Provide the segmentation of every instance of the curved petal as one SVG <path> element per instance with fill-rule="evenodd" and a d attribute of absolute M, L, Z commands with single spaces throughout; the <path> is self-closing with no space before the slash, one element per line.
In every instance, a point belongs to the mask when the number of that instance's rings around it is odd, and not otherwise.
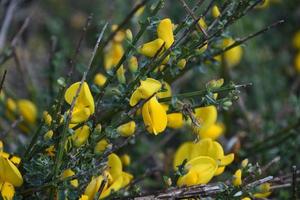
<path fill-rule="evenodd" d="M 121 176 L 122 172 L 122 164 L 121 159 L 115 154 L 113 153 L 108 156 L 108 160 L 107 164 L 109 168 L 108 171 L 111 175 L 113 180 L 114 180 Z"/>
<path fill-rule="evenodd" d="M 195 113 L 196 117 L 197 118 L 199 122 L 201 127 L 200 126 L 199 131 L 206 129 L 212 125 L 216 123 L 217 117 L 217 110 L 215 106 L 211 105 L 211 106 L 202 107 L 198 108 L 195 109 Z"/>
<path fill-rule="evenodd" d="M 167 116 L 166 112 L 161 104 L 157 101 L 156 97 L 154 97 L 149 100 L 149 111 L 152 122 L 153 133 L 156 135 L 165 130 L 165 129 L 167 125 Z"/>
<path fill-rule="evenodd" d="M 94 199 L 95 195 L 98 191 L 100 187 L 103 180 L 103 177 L 102 176 L 95 177 L 93 177 L 91 181 L 86 188 L 84 194 L 88 196 L 88 199 Z M 108 184 L 107 182 L 106 185 Z"/>
<path fill-rule="evenodd" d="M 154 57 L 158 52 L 163 45 L 164 44 L 164 40 L 163 40 L 159 38 L 157 39 L 156 39 L 150 42 L 144 44 L 140 47 L 139 52 L 140 53 L 148 57 Z"/>
<path fill-rule="evenodd" d="M 18 187 L 22 185 L 23 183 L 23 179 L 21 174 L 17 167 L 9 160 L 6 158 L 2 158 L 4 157 L 0 156 L 0 178 L 2 181 L 11 183 L 14 186 Z"/>
<path fill-rule="evenodd" d="M 193 143 L 191 142 L 186 142 L 184 143 L 179 147 L 174 156 L 173 166 L 175 170 L 176 168 L 177 170 L 177 166 L 181 165 L 184 160 L 187 159 L 188 162 L 191 158 L 190 156 L 191 154 Z"/>
<path fill-rule="evenodd" d="M 163 40 L 165 42 L 165 46 L 167 49 L 170 48 L 174 41 L 173 28 L 171 20 L 168 18 L 161 20 L 157 28 L 157 33 L 159 38 Z"/>

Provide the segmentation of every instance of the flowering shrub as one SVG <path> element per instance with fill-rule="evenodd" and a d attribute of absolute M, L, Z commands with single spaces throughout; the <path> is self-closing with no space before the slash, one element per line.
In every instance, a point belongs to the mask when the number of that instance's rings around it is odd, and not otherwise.
<path fill-rule="evenodd" d="M 241 63 L 247 67 L 252 65 L 244 61 L 247 56 L 249 40 L 264 33 L 283 22 L 279 21 L 246 35 L 241 31 L 234 34 L 235 26 L 254 12 L 260 12 L 276 4 L 275 0 L 213 1 L 184 1 L 144 0 L 125 7 L 131 10 L 118 25 L 109 23 L 104 17 L 98 26 L 97 15 L 86 16 L 82 13 L 73 14 L 69 25 L 80 34 L 74 49 L 66 43 L 74 38 L 71 32 L 62 34 L 60 38 L 58 29 L 68 30 L 57 22 L 47 24 L 52 35 L 51 49 L 47 49 L 49 71 L 45 73 L 49 80 L 34 80 L 24 67 L 25 59 L 21 55 L 22 37 L 30 26 L 28 17 L 10 42 L 1 44 L 5 31 L 0 30 L 0 69 L 3 73 L 0 90 L 0 190 L 2 199 L 79 199 L 83 200 L 120 198 L 129 199 L 188 199 L 192 198 L 223 199 L 263 199 L 271 196 L 285 198 L 298 198 L 297 169 L 298 159 L 293 160 L 291 173 L 284 176 L 275 170 L 271 172 L 271 165 L 279 163 L 280 149 L 270 153 L 265 152 L 287 141 L 294 136 L 296 145 L 300 144 L 294 132 L 300 128 L 299 105 L 288 113 L 296 113 L 296 123 L 286 120 L 283 130 L 273 134 L 267 134 L 262 138 L 256 135 L 265 129 L 260 129 L 262 118 L 256 112 L 250 113 L 245 105 L 245 95 L 259 86 L 251 84 L 258 79 L 248 79 L 246 70 L 241 72 L 247 81 L 240 81 L 238 75 Z M 14 61 L 23 77 L 24 87 L 14 90 L 9 87 L 12 72 L 7 68 L 10 60 Z M 295 49 L 293 73 L 300 72 L 300 34 L 296 32 L 290 45 Z M 23 4 L 13 0 L 8 3 L 3 28 L 11 9 L 22 9 Z M 175 15 L 164 11 L 170 3 L 179 4 Z M 291 194 L 275 190 L 285 187 L 293 189 Z M 291 150 L 284 154 L 293 159 L 296 151 Z M 34 51 L 25 53 L 40 54 L 38 44 Z M 299 92 L 299 84 L 293 86 L 295 91 Z M 293 95 L 289 100 L 299 103 Z M 108 2 L 100 2 L 105 9 Z M 267 116 L 263 107 L 260 111 Z M 26 92 L 27 98 L 20 97 Z M 46 6 L 52 2 L 43 2 Z M 269 104 L 273 98 L 267 98 Z"/>

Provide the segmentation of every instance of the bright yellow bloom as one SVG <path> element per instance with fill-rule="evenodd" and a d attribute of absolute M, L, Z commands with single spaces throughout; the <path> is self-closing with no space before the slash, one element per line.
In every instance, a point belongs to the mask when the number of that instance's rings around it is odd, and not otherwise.
<path fill-rule="evenodd" d="M 113 42 L 104 57 L 105 63 L 104 61 L 104 66 L 106 70 L 110 70 L 117 65 L 120 60 L 122 57 L 124 53 L 124 50 L 121 43 L 115 42 Z"/>
<path fill-rule="evenodd" d="M 111 154 L 108 156 L 107 169 L 102 175 L 101 175 L 97 177 L 93 177 L 91 181 L 86 188 L 84 194 L 88 196 L 89 199 L 94 199 L 95 195 L 98 191 L 103 181 L 106 180 L 104 187 L 100 195 L 99 199 L 101 199 L 105 198 L 110 195 L 112 191 L 117 191 L 126 186 L 129 184 L 133 177 L 132 175 L 123 171 L 122 167 L 122 163 L 119 157 L 115 154 Z"/>
<path fill-rule="evenodd" d="M 126 166 L 130 165 L 131 161 L 131 159 L 129 155 L 127 154 L 125 154 L 120 157 L 120 158 L 122 162 L 123 165 Z"/>
<path fill-rule="evenodd" d="M 129 70 L 134 73 L 135 72 L 137 71 L 138 67 L 138 61 L 136 57 L 134 56 L 132 56 L 129 60 Z"/>
<path fill-rule="evenodd" d="M 131 121 L 122 125 L 117 128 L 117 131 L 121 136 L 126 137 L 132 136 L 135 133 L 136 125 L 134 121 Z"/>
<path fill-rule="evenodd" d="M 88 196 L 86 195 L 80 195 L 82 196 L 78 199 L 81 200 L 89 200 Z"/>
<path fill-rule="evenodd" d="M 135 106 L 141 99 L 147 99 L 152 96 L 152 95 L 160 90 L 162 85 L 159 81 L 156 80 L 151 78 L 148 78 L 145 80 L 140 81 L 140 85 L 133 93 L 130 98 L 130 104 L 131 106 Z"/>
<path fill-rule="evenodd" d="M 217 109 L 215 106 L 211 105 L 211 106 L 202 107 L 198 108 L 195 109 L 195 116 L 198 121 L 198 122 L 200 125 L 200 127 L 195 127 L 195 131 L 199 134 L 201 133 L 199 132 L 206 130 L 214 124 L 216 123 L 217 117 Z"/>
<path fill-rule="evenodd" d="M 97 143 L 94 149 L 94 152 L 97 154 L 102 154 L 109 144 L 107 140 L 105 139 L 103 139 L 98 142 Z"/>
<path fill-rule="evenodd" d="M 157 30 L 158 38 L 162 39 L 165 43 L 165 45 L 166 49 L 170 48 L 174 41 L 173 31 L 172 27 L 172 23 L 170 19 L 168 18 L 161 20 L 157 28 Z"/>
<path fill-rule="evenodd" d="M 139 53 L 144 55 L 148 57 L 154 57 L 162 47 L 164 44 L 164 40 L 163 40 L 159 38 L 158 38 L 154 40 L 144 44 L 139 48 Z"/>
<path fill-rule="evenodd" d="M 242 183 L 242 171 L 243 170 L 240 169 L 236 170 L 236 171 L 234 175 L 233 180 L 232 182 L 234 186 L 240 186 Z"/>
<path fill-rule="evenodd" d="M 294 47 L 294 48 L 299 49 L 300 49 L 300 30 L 298 31 L 294 34 L 294 36 L 292 42 L 292 43 Z"/>
<path fill-rule="evenodd" d="M 203 129 L 200 131 L 198 133 L 201 139 L 207 138 L 211 138 L 212 140 L 216 140 L 218 138 L 223 134 L 224 130 L 224 126 L 225 125 L 216 123 L 210 126 L 207 129 Z"/>
<path fill-rule="evenodd" d="M 177 66 L 180 68 L 178 69 L 182 69 L 181 70 L 185 68 L 186 64 L 186 60 L 184 59 L 180 59 L 177 64 Z"/>
<path fill-rule="evenodd" d="M 167 117 L 168 122 L 167 123 L 167 127 L 175 129 L 177 129 L 181 128 L 184 124 L 183 117 L 182 113 L 170 113 L 172 114 L 168 114 Z"/>
<path fill-rule="evenodd" d="M 32 124 L 36 122 L 37 116 L 37 109 L 35 105 L 31 101 L 23 99 L 19 100 L 18 99 L 17 104 L 18 110 L 26 122 L 30 123 Z"/>
<path fill-rule="evenodd" d="M 17 187 L 21 186 L 23 183 L 23 179 L 21 174 L 17 167 L 7 158 L 0 156 L 0 181 L 2 182 L 6 182 L 11 183 L 13 186 Z"/>
<path fill-rule="evenodd" d="M 43 114 L 43 119 L 45 123 L 49 126 L 50 126 L 52 122 L 52 118 L 50 114 L 46 111 L 44 111 Z"/>
<path fill-rule="evenodd" d="M 178 179 L 177 184 L 179 186 L 184 186 L 184 185 L 188 186 L 200 184 L 205 184 L 209 182 L 213 177 L 217 169 L 218 165 L 216 161 L 210 157 L 206 156 L 200 156 L 191 160 L 186 163 L 185 168 L 188 172 L 184 175 Z"/>
<path fill-rule="evenodd" d="M 89 118 L 89 116 L 93 114 L 95 110 L 94 100 L 89 88 L 88 84 L 85 82 L 83 82 L 82 86 L 77 99 L 76 100 L 74 108 L 72 114 L 71 123 L 77 124 L 78 123 L 85 121 Z M 80 85 L 80 82 L 77 82 L 73 84 L 66 90 L 65 95 L 65 99 L 67 103 L 71 105 L 72 102 Z"/>
<path fill-rule="evenodd" d="M 207 25 L 204 19 L 202 18 L 201 17 L 198 21 L 198 25 L 202 27 L 200 28 L 207 29 Z"/>
<path fill-rule="evenodd" d="M 239 64 L 242 58 L 243 52 L 242 47 L 239 45 L 225 52 L 224 53 L 223 58 L 224 56 L 224 60 L 228 66 L 229 67 L 233 67 Z M 229 38 L 223 40 L 223 47 L 225 48 L 231 45 L 235 42 L 233 39 Z"/>
<path fill-rule="evenodd" d="M 171 97 L 172 93 L 172 91 L 171 87 L 167 82 L 163 82 L 164 87 L 165 91 L 159 92 L 158 92 L 156 96 L 160 99 L 163 98 Z"/>
<path fill-rule="evenodd" d="M 44 135 L 44 140 L 50 140 L 53 136 L 54 132 L 51 130 L 47 131 Z"/>
<path fill-rule="evenodd" d="M 65 170 L 64 170 L 61 176 L 63 180 L 64 179 L 75 175 L 75 172 L 71 169 L 70 168 Z M 78 186 L 78 180 L 76 179 L 74 179 L 70 181 L 70 183 L 73 187 L 77 188 Z"/>
<path fill-rule="evenodd" d="M 75 147 L 79 147 L 86 143 L 87 140 L 90 134 L 90 130 L 89 126 L 85 125 L 80 128 L 76 129 L 74 134 L 72 136 L 73 143 Z"/>
<path fill-rule="evenodd" d="M 200 156 L 207 156 L 213 159 L 217 162 L 218 166 L 218 167 L 214 174 L 215 176 L 219 175 L 224 172 L 225 166 L 226 166 L 230 164 L 234 159 L 234 154 L 232 154 L 224 155 L 224 152 L 222 147 L 219 143 L 208 138 L 209 139 L 203 139 L 196 143 L 188 142 L 182 144 L 176 152 L 174 158 L 173 166 L 176 170 L 177 166 L 181 165 L 184 160 L 187 159 L 188 161 Z"/>
<path fill-rule="evenodd" d="M 212 15 L 214 18 L 218 18 L 220 15 L 221 14 L 219 10 L 218 6 L 214 5 L 212 9 Z"/>
<path fill-rule="evenodd" d="M 156 135 L 164 131 L 167 125 L 167 116 L 166 112 L 161 104 L 158 102 L 156 97 L 152 97 L 149 101 L 144 104 L 142 108 L 142 115 L 144 123 L 148 132 L 152 133 L 155 135 Z"/>
<path fill-rule="evenodd" d="M 297 53 L 295 58 L 294 63 L 295 70 L 299 73 L 300 73 L 300 52 L 298 53 Z"/>
<path fill-rule="evenodd" d="M 100 87 L 102 87 L 105 83 L 107 79 L 106 76 L 101 73 L 97 73 L 94 78 L 94 84 L 95 84 Z"/>
<path fill-rule="evenodd" d="M 270 183 L 265 183 L 261 184 L 258 188 L 258 192 L 253 195 L 256 198 L 268 198 L 266 197 L 270 196 L 271 192 L 270 190 L 271 186 Z"/>

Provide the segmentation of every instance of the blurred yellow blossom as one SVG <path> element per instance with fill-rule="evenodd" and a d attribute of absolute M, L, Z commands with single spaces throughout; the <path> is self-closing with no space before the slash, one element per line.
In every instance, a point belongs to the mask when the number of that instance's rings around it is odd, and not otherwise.
<path fill-rule="evenodd" d="M 21 99 L 17 101 L 17 104 L 18 110 L 26 122 L 30 123 L 32 124 L 36 122 L 37 116 L 37 109 L 34 103 L 28 100 L 24 99 Z"/>
<path fill-rule="evenodd" d="M 85 125 L 75 130 L 75 132 L 72 136 L 73 143 L 75 147 L 79 147 L 86 143 L 86 141 L 87 141 L 90 134 L 90 130 L 89 126 Z"/>
<path fill-rule="evenodd" d="M 299 74 L 300 72 L 300 52 L 298 53 L 297 53 L 295 57 L 294 64 L 295 69 Z"/>
<path fill-rule="evenodd" d="M 94 84 L 95 84 L 100 87 L 102 87 L 105 83 L 107 79 L 105 75 L 101 73 L 97 73 L 94 78 Z"/>
<path fill-rule="evenodd" d="M 97 143 L 94 149 L 94 152 L 97 154 L 102 154 L 109 144 L 107 140 L 105 139 L 103 139 L 98 142 Z"/>
<path fill-rule="evenodd" d="M 183 122 L 184 122 L 182 113 L 170 113 L 172 114 L 168 114 L 167 117 L 167 127 L 175 129 L 177 129 L 181 128 L 184 124 Z"/>
<path fill-rule="evenodd" d="M 237 170 L 236 170 L 235 174 L 234 172 L 233 181 L 232 182 L 234 186 L 240 186 L 242 183 L 242 171 L 243 170 L 239 169 Z"/>
<path fill-rule="evenodd" d="M 131 161 L 131 159 L 129 155 L 127 154 L 125 154 L 120 157 L 120 158 L 122 162 L 123 165 L 126 166 L 130 165 Z"/>
<path fill-rule="evenodd" d="M 256 194 L 255 192 L 253 196 L 256 198 L 266 198 L 271 195 L 271 190 L 270 192 L 271 187 L 270 183 L 264 183 L 260 185 L 259 185 L 257 189 L 258 190 Z"/>
<path fill-rule="evenodd" d="M 61 177 L 63 178 L 61 179 L 64 179 L 75 175 L 75 172 L 71 169 L 70 168 L 65 170 L 64 170 Z M 73 187 L 77 188 L 78 186 L 78 180 L 76 179 L 74 179 L 70 181 L 70 183 Z"/>
<path fill-rule="evenodd" d="M 131 121 L 127 123 L 122 125 L 117 128 L 117 131 L 121 136 L 126 137 L 132 136 L 135 133 L 136 125 L 134 121 Z"/>
<path fill-rule="evenodd" d="M 299 30 L 294 34 L 292 42 L 294 48 L 299 49 L 300 49 L 300 30 Z"/>
<path fill-rule="evenodd" d="M 186 64 L 186 59 L 180 59 L 177 64 L 177 66 L 180 68 L 178 69 L 182 69 L 181 70 L 185 68 Z"/>

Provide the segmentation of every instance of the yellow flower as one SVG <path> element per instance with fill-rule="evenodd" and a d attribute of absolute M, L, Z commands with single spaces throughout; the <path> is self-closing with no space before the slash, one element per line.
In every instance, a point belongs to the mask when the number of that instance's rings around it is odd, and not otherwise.
<path fill-rule="evenodd" d="M 187 159 L 188 161 L 200 156 L 207 156 L 213 159 L 217 162 L 218 166 L 218 167 L 214 174 L 216 176 L 221 174 L 225 170 L 225 166 L 229 165 L 234 159 L 234 154 L 232 154 L 224 155 L 224 152 L 222 147 L 218 142 L 214 141 L 209 138 L 205 139 L 203 139 L 196 143 L 188 142 L 182 144 L 176 152 L 174 158 L 173 166 L 176 170 L 177 166 L 181 165 L 184 160 Z"/>
<path fill-rule="evenodd" d="M 265 183 L 261 184 L 258 188 L 258 192 L 253 195 L 256 198 L 268 198 L 266 197 L 270 196 L 271 192 L 270 191 L 271 186 L 270 183 Z"/>
<path fill-rule="evenodd" d="M 107 79 L 106 76 L 101 73 L 97 73 L 94 78 L 94 84 L 95 84 L 100 87 L 102 87 L 105 83 Z"/>
<path fill-rule="evenodd" d="M 142 81 L 140 81 L 140 85 L 133 93 L 130 98 L 130 104 L 131 106 L 135 106 L 141 99 L 147 99 L 152 96 L 152 95 L 160 90 L 162 85 L 161 84 L 160 82 L 156 80 L 151 78 L 147 78 L 146 80 Z"/>
<path fill-rule="evenodd" d="M 202 18 L 201 17 L 198 21 L 198 25 L 202 27 L 200 28 L 207 29 L 207 25 L 204 19 Z"/>
<path fill-rule="evenodd" d="M 74 171 L 69 168 L 69 169 L 64 170 L 61 176 L 63 180 L 64 179 L 75 175 Z M 77 188 L 78 186 L 78 180 L 76 179 L 74 179 L 70 181 L 70 183 L 73 187 Z"/>
<path fill-rule="evenodd" d="M 200 138 L 204 139 L 205 138 L 211 138 L 212 140 L 216 140 L 218 138 L 223 134 L 224 130 L 224 126 L 225 125 L 216 123 L 212 125 L 207 128 L 208 129 L 203 129 L 200 131 L 198 133 L 200 137 Z"/>
<path fill-rule="evenodd" d="M 18 100 L 17 103 L 18 110 L 26 122 L 30 123 L 32 124 L 36 122 L 37 114 L 37 109 L 35 105 L 30 101 L 29 100 L 21 99 L 22 100 Z"/>
<path fill-rule="evenodd" d="M 85 121 L 89 118 L 89 116 L 93 114 L 95 110 L 94 101 L 88 85 L 85 81 L 82 85 L 82 86 L 77 99 L 76 100 L 74 108 L 72 114 L 71 123 L 77 124 L 78 123 Z M 66 90 L 65 95 L 65 99 L 67 103 L 71 105 L 72 102 L 80 85 L 80 82 L 77 82 L 73 84 Z"/>
<path fill-rule="evenodd" d="M 177 64 L 177 66 L 180 68 L 178 69 L 182 69 L 181 70 L 185 68 L 186 64 L 186 60 L 184 59 L 180 59 Z"/>
<path fill-rule="evenodd" d="M 299 74 L 300 72 L 300 51 L 298 54 L 297 53 L 294 61 L 294 65 L 295 69 Z"/>
<path fill-rule="evenodd" d="M 300 49 L 300 30 L 298 31 L 294 34 L 294 36 L 292 42 L 292 43 L 294 47 L 294 48 L 299 49 Z"/>
<path fill-rule="evenodd" d="M 127 123 L 122 125 L 117 128 L 117 132 L 122 136 L 124 137 L 128 137 L 133 135 L 135 131 L 136 125 L 134 121 L 131 121 Z"/>
<path fill-rule="evenodd" d="M 130 165 L 131 161 L 131 159 L 129 155 L 127 154 L 125 154 L 120 157 L 120 158 L 122 162 L 123 165 L 126 166 Z"/>
<path fill-rule="evenodd" d="M 45 123 L 49 126 L 50 126 L 52 122 L 52 118 L 50 114 L 46 111 L 44 111 L 43 114 L 43 119 Z"/>
<path fill-rule="evenodd" d="M 144 55 L 148 57 L 154 57 L 162 47 L 164 44 L 164 40 L 163 40 L 159 38 L 158 38 L 154 40 L 144 44 L 139 48 L 139 53 Z"/>
<path fill-rule="evenodd" d="M 182 127 L 184 123 L 183 122 L 183 118 L 182 113 L 170 113 L 172 114 L 168 114 L 167 117 L 168 122 L 167 123 L 167 127 L 175 129 L 178 129 Z"/>
<path fill-rule="evenodd" d="M 138 61 L 136 57 L 134 56 L 132 56 L 129 60 L 129 70 L 134 73 L 135 72 L 137 71 L 138 67 Z"/>
<path fill-rule="evenodd" d="M 81 200 L 89 200 L 88 196 L 86 195 L 80 195 L 82 196 L 78 199 Z"/>
<path fill-rule="evenodd" d="M 234 186 L 240 186 L 242 183 L 242 173 L 241 169 L 238 169 L 235 173 L 233 179 L 232 183 L 233 183 Z"/>
<path fill-rule="evenodd" d="M 172 91 L 171 87 L 167 82 L 163 82 L 164 87 L 165 91 L 159 92 L 158 92 L 156 96 L 160 99 L 163 98 L 170 97 L 172 95 Z"/>
<path fill-rule="evenodd" d="M 97 143 L 94 149 L 94 152 L 97 154 L 102 154 L 109 144 L 107 140 L 105 139 L 103 139 L 98 142 Z"/>
<path fill-rule="evenodd" d="M 86 188 L 84 194 L 88 196 L 88 199 L 94 199 L 95 195 L 98 191 L 101 185 L 104 180 L 106 181 L 104 185 L 103 189 L 100 195 L 99 199 L 101 199 L 105 198 L 110 195 L 112 191 L 117 191 L 126 186 L 129 184 L 133 177 L 132 175 L 123 171 L 122 167 L 122 163 L 119 157 L 115 154 L 110 154 L 108 157 L 107 167 L 108 169 L 101 175 L 97 177 L 93 177 L 91 181 Z"/>
<path fill-rule="evenodd" d="M 1 194 L 3 199 L 8 200 L 13 200 L 13 198 L 15 193 L 15 189 L 13 185 L 7 182 L 2 183 L 0 180 L 0 182 Z"/>
<path fill-rule="evenodd" d="M 173 31 L 172 24 L 171 20 L 168 18 L 161 20 L 157 28 L 157 30 L 158 38 L 162 39 L 165 43 L 165 45 L 166 49 L 170 48 L 174 41 Z"/>
<path fill-rule="evenodd" d="M 89 126 L 85 125 L 80 128 L 76 129 L 74 134 L 72 136 L 73 143 L 75 147 L 79 147 L 86 143 L 87 140 L 90 134 L 90 130 Z"/>
<path fill-rule="evenodd" d="M 113 39 L 115 41 L 113 42 L 119 43 L 123 41 L 125 37 L 125 32 L 122 30 L 121 30 L 117 32 Z M 111 28 L 112 32 L 113 31 L 117 30 L 118 26 L 119 25 L 113 24 Z"/>
<path fill-rule="evenodd" d="M 106 70 L 110 70 L 117 65 L 120 60 L 122 57 L 124 53 L 124 50 L 121 43 L 115 42 L 113 42 L 109 48 L 107 53 L 105 54 L 104 59 L 104 66 Z"/>
<path fill-rule="evenodd" d="M 214 5 L 212 9 L 212 15 L 214 18 L 218 18 L 220 16 L 220 12 L 218 6 Z"/>
<path fill-rule="evenodd" d="M 218 166 L 217 162 L 213 159 L 207 156 L 199 156 L 189 161 L 185 164 L 185 168 L 188 172 L 184 175 L 179 178 L 177 182 L 178 187 L 179 186 L 184 186 L 184 185 L 188 186 L 200 184 L 205 184 L 209 182 L 213 177 L 216 171 Z"/>
<path fill-rule="evenodd" d="M 47 131 L 44 135 L 44 140 L 46 140 L 46 141 L 51 139 L 53 136 L 54 132 L 51 130 Z"/>
<path fill-rule="evenodd" d="M 239 45 L 225 52 L 224 53 L 223 58 L 224 56 L 224 60 L 228 66 L 229 67 L 233 67 L 239 64 L 242 58 L 243 52 L 242 47 Z M 223 47 L 225 48 L 231 45 L 235 42 L 233 39 L 229 38 L 223 40 Z"/>
<path fill-rule="evenodd" d="M 210 127 L 214 124 L 216 123 L 217 117 L 217 110 L 215 106 L 211 105 L 211 106 L 202 107 L 198 108 L 195 109 L 195 116 L 198 121 L 200 125 L 200 127 L 195 127 L 195 131 L 199 134 L 203 131 Z"/>
<path fill-rule="evenodd" d="M 148 132 L 152 133 L 155 135 L 156 135 L 164 131 L 167 125 L 167 116 L 166 112 L 161 104 L 158 102 L 156 97 L 152 97 L 149 101 L 144 104 L 142 108 L 142 115 L 144 123 Z"/>

